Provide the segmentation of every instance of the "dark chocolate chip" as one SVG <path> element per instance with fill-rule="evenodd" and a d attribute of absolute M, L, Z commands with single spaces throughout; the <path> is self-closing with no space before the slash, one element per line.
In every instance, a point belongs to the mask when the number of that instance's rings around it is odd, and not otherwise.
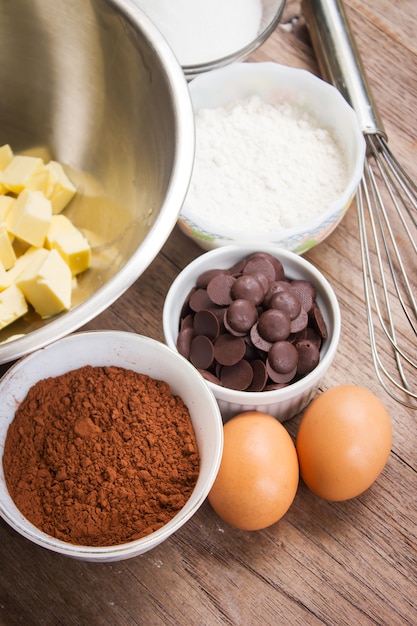
<path fill-rule="evenodd" d="M 297 372 L 297 367 L 294 368 L 288 372 L 284 373 L 277 372 L 273 369 L 267 360 L 266 365 L 267 372 L 272 381 L 279 384 L 286 384 L 292 381 L 295 376 Z"/>
<path fill-rule="evenodd" d="M 267 252 L 261 252 L 256 252 L 250 255 L 250 259 L 258 258 L 260 257 L 265 259 L 269 261 L 273 266 L 275 270 L 275 275 L 273 280 L 279 281 L 285 279 L 285 274 L 283 266 L 280 260 L 273 255 Z"/>
<path fill-rule="evenodd" d="M 228 388 L 242 391 L 247 389 L 253 380 L 253 370 L 250 364 L 246 360 L 242 360 L 231 366 L 223 366 L 220 375 L 220 379 L 223 385 Z"/>
<path fill-rule="evenodd" d="M 228 274 L 219 274 L 210 280 L 207 286 L 207 292 L 209 297 L 214 304 L 222 306 L 228 305 L 232 302 L 231 289 L 236 280 L 234 277 Z"/>
<path fill-rule="evenodd" d="M 220 324 L 218 319 L 215 313 L 211 310 L 204 309 L 195 313 L 194 320 L 194 329 L 195 335 L 203 335 L 207 336 L 210 340 L 214 341 L 219 336 Z"/>
<path fill-rule="evenodd" d="M 314 369 L 318 365 L 320 358 L 320 353 L 318 348 L 316 344 L 307 340 L 302 340 L 295 345 L 298 353 L 297 376 L 302 377 L 306 375 Z"/>
<path fill-rule="evenodd" d="M 239 333 L 245 334 L 249 332 L 251 328 L 256 322 L 258 318 L 258 312 L 253 302 L 245 299 L 235 299 L 230 305 L 226 311 L 225 316 L 225 323 L 235 331 Z"/>
<path fill-rule="evenodd" d="M 291 320 L 295 319 L 299 315 L 301 311 L 301 303 L 299 299 L 295 293 L 289 289 L 285 289 L 277 292 L 273 294 L 269 301 L 269 306 L 274 309 L 278 309 L 286 312 L 289 316 Z"/>
<path fill-rule="evenodd" d="M 205 289 L 196 289 L 190 296 L 189 301 L 189 305 L 193 312 L 197 312 L 197 311 L 210 308 L 213 305 Z"/>
<path fill-rule="evenodd" d="M 249 274 L 247 275 L 242 275 L 238 277 L 232 287 L 231 292 L 233 299 L 242 299 L 249 300 L 255 304 L 255 306 L 261 304 L 264 298 L 264 290 L 262 284 L 257 280 L 255 276 Z"/>
<path fill-rule="evenodd" d="M 298 358 L 298 354 L 297 350 L 293 344 L 287 341 L 278 341 L 273 344 L 268 353 L 267 362 L 275 373 L 282 374 L 286 374 L 294 370 L 297 366 Z"/>
<path fill-rule="evenodd" d="M 289 336 L 291 329 L 291 323 L 289 315 L 284 311 L 277 309 L 269 309 L 264 311 L 259 318 L 257 326 L 257 330 L 260 336 L 267 341 L 272 343 L 285 340 Z"/>
<path fill-rule="evenodd" d="M 229 274 L 229 270 L 225 269 L 209 269 L 198 276 L 196 283 L 196 288 L 202 288 L 206 289 L 208 284 L 212 278 L 220 274 Z"/>
<path fill-rule="evenodd" d="M 291 283 L 291 289 L 295 292 L 301 303 L 302 308 L 306 311 L 309 312 L 312 306 L 316 296 L 316 291 L 313 285 L 307 281 L 299 279 L 300 280 L 293 280 Z"/>
<path fill-rule="evenodd" d="M 321 338 L 325 339 L 328 337 L 328 333 L 326 324 L 320 309 L 316 303 L 313 303 L 313 307 L 310 311 L 310 317 Z"/>
<path fill-rule="evenodd" d="M 254 255 L 249 258 L 244 267 L 242 271 L 242 275 L 250 275 L 256 273 L 261 273 L 268 278 L 270 282 L 274 280 L 276 275 L 274 266 L 272 262 L 268 259 L 262 256 L 256 256 Z"/>
<path fill-rule="evenodd" d="M 268 376 L 265 364 L 263 360 L 257 359 L 250 362 L 253 372 L 253 378 L 251 383 L 247 389 L 247 391 L 258 392 L 263 391 L 265 387 L 268 380 Z"/>
<path fill-rule="evenodd" d="M 218 384 L 218 385 L 222 386 L 222 384 L 219 378 L 218 378 L 213 374 L 209 371 L 203 369 L 199 369 L 200 374 L 208 381 L 209 381 L 214 384 Z"/>
<path fill-rule="evenodd" d="M 271 283 L 265 296 L 264 301 L 265 306 L 269 307 L 271 299 L 275 293 L 278 293 L 282 291 L 286 291 L 289 289 L 289 285 L 288 281 L 281 280 L 279 281 L 275 281 Z"/>
<path fill-rule="evenodd" d="M 291 321 L 291 333 L 297 333 L 304 330 L 308 325 L 308 315 L 306 311 L 302 308 L 299 314 L 296 318 Z"/>
<path fill-rule="evenodd" d="M 193 327 L 187 326 L 180 331 L 177 338 L 176 346 L 179 353 L 186 358 L 189 359 L 190 353 L 190 348 L 191 342 L 194 336 L 194 331 Z"/>
<path fill-rule="evenodd" d="M 192 339 L 190 347 L 190 362 L 198 369 L 208 369 L 212 365 L 214 357 L 214 350 L 213 345 L 209 338 L 203 335 L 199 335 Z"/>
<path fill-rule="evenodd" d="M 250 329 L 250 338 L 254 346 L 259 350 L 264 352 L 268 352 L 272 345 L 272 343 L 268 341 L 261 337 L 258 331 L 257 327 L 257 323 Z"/>
<path fill-rule="evenodd" d="M 235 364 L 243 359 L 246 349 L 246 343 L 242 337 L 237 337 L 227 334 L 222 334 L 214 343 L 214 356 L 218 364 L 230 366 Z"/>

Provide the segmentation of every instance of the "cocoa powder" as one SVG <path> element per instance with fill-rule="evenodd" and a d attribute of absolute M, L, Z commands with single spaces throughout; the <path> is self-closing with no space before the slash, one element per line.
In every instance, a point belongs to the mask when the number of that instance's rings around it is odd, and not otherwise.
<path fill-rule="evenodd" d="M 166 524 L 186 503 L 197 481 L 199 470 L 199 454 L 188 409 L 180 397 L 173 395 L 167 383 L 123 368 L 85 366 L 60 376 L 47 378 L 34 385 L 19 406 L 7 434 L 3 458 L 4 473 L 8 490 L 16 505 L 27 519 L 44 532 L 66 542 L 92 546 L 108 546 L 139 539 Z"/>

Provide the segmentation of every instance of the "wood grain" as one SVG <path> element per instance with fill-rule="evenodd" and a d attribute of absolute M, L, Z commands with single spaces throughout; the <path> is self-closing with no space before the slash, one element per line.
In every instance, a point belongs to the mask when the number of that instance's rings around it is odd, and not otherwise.
<path fill-rule="evenodd" d="M 324 273 L 336 291 L 342 310 L 342 337 L 336 360 L 322 384 L 323 389 L 346 382 L 366 385 L 382 398 L 391 414 L 394 430 L 393 452 L 380 478 L 364 495 L 346 503 L 329 503 L 316 498 L 301 484 L 293 506 L 279 523 L 263 531 L 251 533 L 231 529 L 214 514 L 207 502 L 174 537 L 144 556 L 114 564 L 91 564 L 70 560 L 33 546 L 0 521 L 0 624 L 126 626 L 307 625 L 349 626 L 358 625 L 411 626 L 417 623 L 417 414 L 392 401 L 381 389 L 371 365 L 364 305 L 356 212 L 353 204 L 339 228 L 324 242 L 306 255 Z M 416 46 L 417 6 L 414 0 L 347 0 L 347 10 L 393 150 L 406 163 L 417 181 L 416 92 L 417 50 Z M 168 288 L 179 271 L 202 251 L 176 228 L 149 269 L 113 306 L 87 325 L 86 329 L 127 329 L 162 340 L 162 307 Z M 288 0 L 281 26 L 251 59 L 255 61 L 272 60 L 318 72 L 298 0 Z M 288 429 L 294 437 L 300 417 L 287 422 Z M 416 275 L 415 259 L 410 270 Z"/>

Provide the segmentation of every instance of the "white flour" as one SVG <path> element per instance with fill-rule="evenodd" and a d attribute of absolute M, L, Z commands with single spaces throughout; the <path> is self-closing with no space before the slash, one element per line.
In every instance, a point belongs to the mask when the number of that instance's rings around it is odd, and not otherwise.
<path fill-rule="evenodd" d="M 340 148 L 330 133 L 319 126 L 314 118 L 299 108 L 286 104 L 276 106 L 265 103 L 257 95 L 224 107 L 200 110 L 196 116 L 196 152 L 194 169 L 185 205 L 196 215 L 212 224 L 222 225 L 226 229 L 260 232 L 268 232 L 293 227 L 324 212 L 346 187 L 346 164 Z"/>
<path fill-rule="evenodd" d="M 258 36 L 262 15 L 262 4 L 260 0 L 135 0 L 136 4 L 150 17 L 167 40 L 181 65 L 192 65 L 212 61 L 232 53 L 244 47 Z"/>

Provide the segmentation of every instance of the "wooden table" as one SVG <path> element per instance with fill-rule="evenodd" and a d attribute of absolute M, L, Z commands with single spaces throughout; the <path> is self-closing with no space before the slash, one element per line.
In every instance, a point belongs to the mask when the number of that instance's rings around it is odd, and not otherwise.
<path fill-rule="evenodd" d="M 141 557 L 113 564 L 94 564 L 70 560 L 34 546 L 0 521 L 0 624 L 47 625 L 195 625 L 337 625 L 382 624 L 387 626 L 417 624 L 417 413 L 399 406 L 381 390 L 371 366 L 364 309 L 356 214 L 353 207 L 336 232 L 306 256 L 323 271 L 333 286 L 340 301 L 343 318 L 342 338 L 336 359 L 322 384 L 323 389 L 342 383 L 364 384 L 382 397 L 391 415 L 394 429 L 393 450 L 387 465 L 377 482 L 359 498 L 338 505 L 317 499 L 301 483 L 296 499 L 286 516 L 277 524 L 261 532 L 241 532 L 223 524 L 206 502 L 193 518 L 167 542 Z M 416 48 L 417 6 L 414 0 L 348 0 L 348 12 L 394 152 L 408 165 L 417 180 L 416 89 Z M 161 317 L 164 298 L 174 277 L 202 251 L 176 229 L 150 267 L 116 304 L 85 327 L 91 329 L 125 329 L 163 340 Z M 318 71 L 297 0 L 290 0 L 286 8 L 282 24 L 251 60 L 270 60 Z M 293 436 L 298 422 L 297 417 L 286 424 Z"/>

